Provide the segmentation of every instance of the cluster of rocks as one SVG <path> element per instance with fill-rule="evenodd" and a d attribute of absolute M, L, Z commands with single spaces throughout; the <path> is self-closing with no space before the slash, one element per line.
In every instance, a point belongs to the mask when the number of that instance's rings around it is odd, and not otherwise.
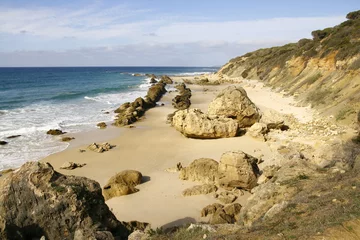
<path fill-rule="evenodd" d="M 115 147 L 115 145 L 112 145 L 106 142 L 101 144 L 96 143 L 92 143 L 92 144 L 88 146 L 88 150 L 89 148 L 90 150 L 98 153 L 102 153 L 106 151 L 110 151 L 109 150 Z"/>
<path fill-rule="evenodd" d="M 181 83 L 175 86 L 175 87 L 179 92 L 179 94 L 172 99 L 172 104 L 174 107 L 175 108 L 181 110 L 187 109 L 190 107 L 191 103 L 190 99 L 191 97 L 191 91 L 189 88 L 188 89 L 184 83 Z"/>
<path fill-rule="evenodd" d="M 20 169 L 5 176 L 0 183 L 0 239 L 8 240 L 13 239 L 51 239 L 55 240 L 66 239 L 127 239 L 128 235 L 137 228 L 143 230 L 148 224 L 144 223 L 134 222 L 127 223 L 118 221 L 105 203 L 99 183 L 84 177 L 66 176 L 56 172 L 50 164 L 38 162 L 30 162 L 23 165 Z"/>
<path fill-rule="evenodd" d="M 47 134 L 52 135 L 61 135 L 67 133 L 62 131 L 63 130 L 55 129 L 51 129 L 47 131 Z"/>
<path fill-rule="evenodd" d="M 209 222 L 211 224 L 231 224 L 236 222 L 239 220 L 240 212 L 240 211 L 242 207 L 239 203 L 233 203 L 225 206 L 221 204 L 217 203 L 214 203 L 203 208 L 201 212 L 201 217 L 206 217 L 210 215 L 211 215 Z"/>
<path fill-rule="evenodd" d="M 218 94 L 216 98 L 209 105 L 207 114 L 198 109 L 180 110 L 175 113 L 170 119 L 172 126 L 187 137 L 205 139 L 234 137 L 242 133 L 241 128 L 249 127 L 260 120 L 260 114 L 259 110 L 255 105 L 248 97 L 244 89 L 236 86 L 229 86 Z"/>
<path fill-rule="evenodd" d="M 126 170 L 121 172 L 110 178 L 106 185 L 103 188 L 103 195 L 105 199 L 106 200 L 110 199 L 114 197 L 126 195 L 134 193 L 140 191 L 134 187 L 142 183 L 142 175 L 140 172 L 133 170 Z"/>
<path fill-rule="evenodd" d="M 144 114 L 147 110 L 151 108 L 156 106 L 156 104 L 166 92 L 165 86 L 172 83 L 172 79 L 167 76 L 162 76 L 161 80 L 149 88 L 149 89 L 145 98 L 139 97 L 135 101 L 131 102 L 127 102 L 123 104 L 114 112 L 118 114 L 116 117 L 114 124 L 116 126 L 124 126 L 129 125 L 139 120 Z"/>
<path fill-rule="evenodd" d="M 215 80 L 211 81 L 206 77 L 205 76 L 201 76 L 199 77 L 195 77 L 195 78 L 191 80 L 187 79 L 183 79 L 184 82 L 188 84 L 205 85 L 219 85 L 220 83 L 220 81 L 219 80 Z"/>
<path fill-rule="evenodd" d="M 71 170 L 78 168 L 80 168 L 86 165 L 85 163 L 83 164 L 71 162 L 65 162 L 60 168 L 60 169 Z"/>

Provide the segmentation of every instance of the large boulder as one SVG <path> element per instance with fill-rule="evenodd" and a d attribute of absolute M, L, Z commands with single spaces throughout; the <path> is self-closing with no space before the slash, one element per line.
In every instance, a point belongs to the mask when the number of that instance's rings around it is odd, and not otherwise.
<path fill-rule="evenodd" d="M 224 153 L 221 157 L 218 170 L 219 174 L 219 185 L 226 188 L 240 188 L 244 189 L 249 190 L 256 186 L 257 182 L 257 177 L 261 174 L 257 165 L 257 159 L 241 151 L 231 151 Z"/>
<path fill-rule="evenodd" d="M 223 117 L 210 117 L 199 110 L 201 109 L 192 109 L 188 110 L 181 110 L 176 112 L 172 119 L 172 125 L 186 137 L 204 139 L 210 139 L 221 138 L 234 137 L 237 135 L 239 126 L 238 122 L 232 119 Z"/>
<path fill-rule="evenodd" d="M 246 91 L 242 87 L 234 86 L 229 86 L 220 92 L 214 100 L 210 104 L 208 108 L 208 114 L 211 115 L 223 116 L 229 118 L 236 119 L 240 127 L 249 127 L 260 120 L 260 114 L 259 110 L 255 105 L 248 97 Z"/>
<path fill-rule="evenodd" d="M 159 82 L 158 83 L 150 87 L 147 94 L 146 99 L 146 101 L 152 104 L 154 104 L 161 99 L 162 95 L 167 92 L 165 88 L 166 84 L 167 83 Z"/>
<path fill-rule="evenodd" d="M 207 183 L 214 183 L 217 181 L 218 177 L 218 162 L 212 159 L 206 158 L 201 158 L 195 160 L 187 167 L 181 169 L 180 172 L 179 178 L 183 180 L 198 181 L 198 182 Z"/>
<path fill-rule="evenodd" d="M 121 196 L 131 194 L 139 191 L 139 190 L 135 188 L 135 186 L 141 184 L 142 179 L 142 175 L 140 172 L 133 170 L 126 170 L 121 172 L 110 178 L 108 182 L 103 188 L 103 193 L 105 200 L 107 200 L 117 196 Z"/>
<path fill-rule="evenodd" d="M 100 185 L 96 182 L 84 177 L 66 176 L 56 172 L 50 164 L 38 162 L 30 162 L 23 165 L 18 171 L 8 174 L 0 183 L 0 239 L 6 240 L 19 239 L 39 239 L 44 236 L 47 239 L 57 240 L 70 239 L 126 239 L 130 232 L 130 225 L 118 221 L 105 203 L 101 191 Z"/>

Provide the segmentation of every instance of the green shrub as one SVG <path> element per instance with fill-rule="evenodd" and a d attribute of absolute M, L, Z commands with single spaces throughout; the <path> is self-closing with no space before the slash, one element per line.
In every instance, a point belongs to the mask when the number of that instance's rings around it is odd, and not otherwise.
<path fill-rule="evenodd" d="M 354 11 L 347 14 L 346 17 L 347 19 L 351 20 L 360 19 L 360 10 L 356 11 Z"/>

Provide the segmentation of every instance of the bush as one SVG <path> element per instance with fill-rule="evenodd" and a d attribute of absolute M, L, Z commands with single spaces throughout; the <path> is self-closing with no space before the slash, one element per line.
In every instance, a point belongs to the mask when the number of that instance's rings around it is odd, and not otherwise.
<path fill-rule="evenodd" d="M 333 28 L 327 28 L 323 30 L 318 30 L 314 31 L 311 33 L 313 37 L 314 40 L 319 41 L 325 38 L 331 34 L 333 30 Z"/>
<path fill-rule="evenodd" d="M 354 11 L 347 14 L 346 17 L 347 19 L 351 20 L 360 19 L 360 10 L 356 11 Z"/>

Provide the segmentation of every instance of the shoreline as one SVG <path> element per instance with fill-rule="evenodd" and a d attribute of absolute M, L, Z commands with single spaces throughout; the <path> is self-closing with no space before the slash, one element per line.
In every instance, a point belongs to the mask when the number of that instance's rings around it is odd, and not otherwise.
<path fill-rule="evenodd" d="M 103 187 L 110 177 L 121 171 L 130 169 L 139 171 L 149 180 L 136 187 L 141 191 L 136 193 L 110 199 L 106 203 L 120 221 L 129 221 L 136 220 L 150 223 L 153 228 L 160 227 L 169 227 L 182 224 L 206 221 L 206 218 L 200 218 L 200 211 L 204 207 L 217 201 L 210 194 L 187 197 L 182 197 L 181 192 L 187 188 L 197 185 L 197 183 L 179 180 L 178 173 L 169 173 L 164 170 L 175 166 L 180 161 L 184 167 L 189 165 L 193 160 L 206 157 L 219 161 L 222 154 L 227 151 L 240 150 L 256 157 L 260 157 L 265 161 L 258 166 L 262 168 L 267 165 L 279 164 L 274 157 L 271 149 L 266 142 L 259 141 L 248 136 L 209 140 L 190 139 L 183 136 L 166 122 L 167 115 L 175 111 L 171 104 L 171 100 L 177 92 L 167 92 L 160 101 L 164 106 L 157 106 L 147 111 L 143 119 L 133 124 L 135 128 L 124 127 L 120 128 L 109 126 L 105 129 L 95 129 L 89 132 L 77 134 L 66 150 L 51 155 L 41 160 L 43 162 L 48 162 L 60 173 L 87 177 L 97 181 Z M 191 108 L 199 108 L 205 112 L 209 103 L 219 91 L 231 84 L 229 83 L 211 86 L 187 85 L 192 91 Z M 269 104 L 265 97 L 291 102 L 293 98 L 285 98 L 280 94 L 271 92 L 268 88 L 261 87 L 258 89 L 243 82 L 238 84 L 244 86 L 249 96 L 260 108 L 265 109 L 269 107 L 261 104 Z M 91 143 L 105 141 L 117 146 L 107 152 L 101 153 L 89 152 L 80 153 L 78 149 L 85 149 Z M 79 163 L 86 163 L 86 166 L 71 171 L 59 169 L 62 164 L 67 161 Z M 246 193 L 236 201 L 244 206 L 251 193 Z M 286 112 L 302 109 L 294 106 L 288 106 L 282 110 Z M 192 78 L 188 76 L 184 77 L 171 77 L 176 82 L 181 82 L 183 78 Z M 301 111 L 297 114 L 309 116 L 307 111 Z M 250 80 L 249 83 L 257 83 L 259 82 Z"/>

